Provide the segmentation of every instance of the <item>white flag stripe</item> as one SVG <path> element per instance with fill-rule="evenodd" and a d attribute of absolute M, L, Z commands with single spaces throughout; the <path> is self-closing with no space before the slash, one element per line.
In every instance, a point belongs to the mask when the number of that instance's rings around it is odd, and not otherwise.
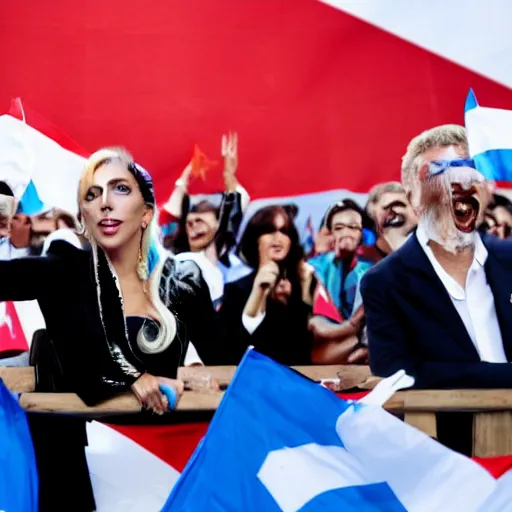
<path fill-rule="evenodd" d="M 321 0 L 332 6 L 381 28 L 403 39 L 505 85 L 512 88 L 512 67 L 509 63 L 512 46 L 512 39 L 509 34 L 509 21 L 512 15 L 512 3 L 508 0 L 494 0 L 483 4 L 481 0 L 339 0 Z"/>
<path fill-rule="evenodd" d="M 471 157 L 490 150 L 512 149 L 512 111 L 500 109 L 483 107 L 479 106 L 466 112 L 465 117 L 465 121 L 468 132 L 468 139 Z"/>
<path fill-rule="evenodd" d="M 485 502 L 477 512 L 510 512 L 512 509 L 512 469 L 507 472 L 498 479 L 497 488 L 491 496 Z"/>
<path fill-rule="evenodd" d="M 379 481 L 369 481 L 360 462 L 345 449 L 339 446 L 324 446 L 312 443 L 297 447 L 280 449 L 269 453 L 258 473 L 258 478 L 267 489 L 283 512 L 297 512 L 317 496 L 331 490 L 379 483 Z"/>
<path fill-rule="evenodd" d="M 0 119 L 0 179 L 6 179 L 10 184 L 13 180 L 15 192 L 19 199 L 30 179 L 32 179 L 40 199 L 49 207 L 57 207 L 72 213 L 77 214 L 77 196 L 78 184 L 85 162 L 84 158 L 63 148 L 53 140 L 21 121 L 9 115 L 2 115 Z"/>
<path fill-rule="evenodd" d="M 97 508 L 97 512 L 158 512 L 164 505 L 172 488 L 180 475 L 178 471 L 135 442 L 108 426 L 95 421 L 87 425 L 88 446 L 86 452 Z"/>
<path fill-rule="evenodd" d="M 365 476 L 371 481 L 386 481 L 408 512 L 451 512 L 458 510 L 469 512 L 477 512 L 482 504 L 491 494 L 497 486 L 496 480 L 483 468 L 473 461 L 448 449 L 416 429 L 404 423 L 378 406 L 356 406 L 348 409 L 338 420 L 336 428 L 341 439 L 348 452 L 361 462 L 365 469 Z"/>

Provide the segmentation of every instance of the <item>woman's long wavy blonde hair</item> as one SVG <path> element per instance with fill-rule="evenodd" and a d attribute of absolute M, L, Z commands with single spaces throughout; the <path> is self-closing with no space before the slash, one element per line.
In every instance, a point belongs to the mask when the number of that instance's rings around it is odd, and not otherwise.
<path fill-rule="evenodd" d="M 159 257 L 154 268 L 150 268 L 150 251 L 159 252 L 157 209 L 155 204 L 145 204 L 153 210 L 153 216 L 149 224 L 142 232 L 140 256 L 137 271 L 140 279 L 144 281 L 144 289 L 148 292 L 150 300 L 158 314 L 160 322 L 159 332 L 155 339 L 148 340 L 142 328 L 137 337 L 137 343 L 141 351 L 148 354 L 160 353 L 168 348 L 176 336 L 177 322 L 175 317 L 160 297 L 159 288 L 165 258 Z M 129 169 L 130 164 L 134 164 L 134 160 L 130 153 L 123 148 L 105 148 L 97 151 L 91 155 L 87 161 L 79 183 L 78 192 L 78 203 L 82 228 L 82 233 L 90 242 L 93 252 L 95 268 L 98 264 L 98 244 L 88 232 L 83 224 L 82 205 L 88 191 L 94 181 L 93 177 L 96 170 L 103 165 L 112 161 L 119 161 Z M 105 255 L 118 289 L 120 298 L 124 308 L 123 300 L 117 275 L 106 253 Z M 100 285 L 96 271 L 96 276 L 99 301 L 99 289 Z"/>

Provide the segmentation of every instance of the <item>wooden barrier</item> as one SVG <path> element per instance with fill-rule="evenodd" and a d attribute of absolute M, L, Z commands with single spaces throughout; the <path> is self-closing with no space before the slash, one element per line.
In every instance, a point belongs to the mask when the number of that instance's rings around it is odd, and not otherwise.
<path fill-rule="evenodd" d="M 379 379 L 372 377 L 369 367 L 356 365 L 341 366 L 337 365 L 328 365 L 324 366 L 300 366 L 293 368 L 314 381 L 319 381 L 323 379 L 334 379 L 339 378 L 341 382 L 341 391 L 357 387 L 364 389 L 371 389 Z M 184 381 L 199 382 L 205 377 L 211 377 L 217 380 L 220 386 L 225 386 L 229 384 L 236 370 L 236 366 L 227 366 L 205 367 L 179 367 L 178 377 Z M 0 368 L 0 377 L 10 390 L 21 393 L 33 392 L 35 388 L 35 376 L 33 367 L 20 367 L 16 368 Z"/>
<path fill-rule="evenodd" d="M 404 416 L 405 421 L 433 437 L 437 437 L 436 412 L 473 412 L 474 419 L 473 455 L 482 457 L 512 454 L 512 390 L 409 390 L 396 393 L 383 407 L 391 412 Z M 141 407 L 132 393 L 126 393 L 92 407 L 87 407 L 77 395 L 65 393 L 53 394 L 33 392 L 35 383 L 33 368 L 0 368 L 0 377 L 12 391 L 21 393 L 19 402 L 25 410 L 33 412 L 66 414 L 90 418 L 141 413 Z M 354 366 L 320 366 L 294 368 L 313 380 L 340 378 L 342 383 L 342 390 L 357 387 L 364 389 L 372 388 L 379 379 L 371 377 L 368 367 Z M 218 407 L 223 395 L 223 391 L 212 391 L 208 389 L 196 389 L 192 391 L 185 391 L 178 404 L 177 411 L 213 411 Z M 188 382 L 201 382 L 205 376 L 213 376 L 221 386 L 228 385 L 234 375 L 235 367 L 194 367 L 192 368 L 180 368 L 179 377 Z"/>

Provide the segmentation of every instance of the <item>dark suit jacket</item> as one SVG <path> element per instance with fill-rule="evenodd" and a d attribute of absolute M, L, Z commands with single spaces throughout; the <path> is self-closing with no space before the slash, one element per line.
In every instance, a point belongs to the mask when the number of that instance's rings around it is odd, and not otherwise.
<path fill-rule="evenodd" d="M 480 361 L 477 351 L 442 282 L 438 277 L 414 234 L 402 247 L 367 272 L 360 285 L 367 321 L 371 370 L 378 376 L 386 377 L 401 369 L 405 370 L 416 379 L 416 388 L 512 388 L 512 365 L 505 363 L 489 363 Z M 483 240 L 488 252 L 485 270 L 488 282 L 494 295 L 495 305 L 507 360 L 512 361 L 512 241 L 486 236 Z"/>
<path fill-rule="evenodd" d="M 242 322 L 243 311 L 252 289 L 256 272 L 226 285 L 224 294 L 223 303 L 220 313 L 222 326 L 225 330 L 227 364 L 238 364 L 248 347 L 252 345 L 258 351 L 285 365 L 304 365 L 311 364 L 311 358 L 312 336 L 307 327 L 309 315 L 311 314 L 311 307 L 298 298 L 286 305 L 268 298 L 265 318 L 252 334 L 248 333 Z"/>

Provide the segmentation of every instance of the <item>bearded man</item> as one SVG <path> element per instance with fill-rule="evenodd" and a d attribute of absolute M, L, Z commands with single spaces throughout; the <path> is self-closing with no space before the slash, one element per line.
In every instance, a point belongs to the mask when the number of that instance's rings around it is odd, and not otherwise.
<path fill-rule="evenodd" d="M 402 162 L 402 182 L 419 220 L 418 229 L 401 247 L 367 272 L 361 283 L 361 290 L 367 322 L 370 363 L 374 375 L 386 377 L 402 369 L 415 378 L 417 388 L 512 388 L 512 297 L 512 244 L 491 235 L 481 237 L 477 230 L 492 195 L 491 186 L 476 169 L 469 157 L 465 128 L 447 124 L 424 132 L 411 141 Z"/>

